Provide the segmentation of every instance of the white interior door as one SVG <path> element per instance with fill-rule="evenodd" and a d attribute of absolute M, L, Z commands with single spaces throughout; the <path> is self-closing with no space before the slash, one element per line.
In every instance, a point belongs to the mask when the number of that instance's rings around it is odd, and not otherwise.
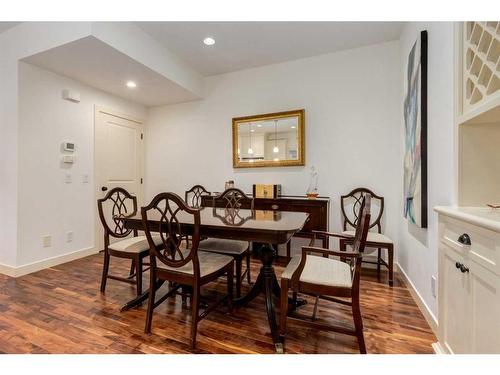
<path fill-rule="evenodd" d="M 95 113 L 95 183 L 96 199 L 103 197 L 108 191 L 116 187 L 121 187 L 125 189 L 131 194 L 137 197 L 139 209 L 143 199 L 142 193 L 143 175 L 143 123 L 127 116 L 96 108 Z M 103 230 L 97 214 L 96 216 L 96 245 L 99 251 L 103 249 Z"/>

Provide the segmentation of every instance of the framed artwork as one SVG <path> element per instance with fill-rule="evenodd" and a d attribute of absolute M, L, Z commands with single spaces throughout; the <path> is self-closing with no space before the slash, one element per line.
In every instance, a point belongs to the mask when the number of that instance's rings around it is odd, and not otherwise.
<path fill-rule="evenodd" d="M 420 35 L 414 44 L 409 54 L 406 68 L 405 85 L 404 115 L 405 137 L 404 176 L 404 216 L 411 223 L 423 228 L 427 228 L 428 221 L 427 172 L 427 31 L 421 31 Z"/>

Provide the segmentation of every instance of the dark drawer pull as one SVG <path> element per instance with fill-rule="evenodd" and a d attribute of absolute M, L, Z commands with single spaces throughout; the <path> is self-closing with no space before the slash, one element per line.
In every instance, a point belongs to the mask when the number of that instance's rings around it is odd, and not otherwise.
<path fill-rule="evenodd" d="M 465 245 L 471 245 L 471 240 L 469 235 L 465 233 L 458 238 L 458 242 Z"/>
<path fill-rule="evenodd" d="M 467 267 L 463 264 L 459 262 L 458 263 L 457 261 L 455 265 L 458 270 L 459 268 L 462 273 L 466 273 L 467 272 L 468 274 L 469 270 L 468 267 Z"/>

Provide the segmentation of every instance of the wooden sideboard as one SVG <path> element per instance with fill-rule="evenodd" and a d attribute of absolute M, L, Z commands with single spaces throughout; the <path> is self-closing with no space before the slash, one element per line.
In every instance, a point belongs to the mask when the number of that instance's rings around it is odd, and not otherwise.
<path fill-rule="evenodd" d="M 299 212 L 304 212 L 310 214 L 309 219 L 301 231 L 295 234 L 296 237 L 302 237 L 311 238 L 313 230 L 325 231 L 329 231 L 329 219 L 330 201 L 329 197 L 320 197 L 313 199 L 309 199 L 305 196 L 282 196 L 275 198 L 255 198 L 254 203 L 254 208 L 261 210 Z M 213 196 L 202 196 L 202 206 L 209 207 L 213 205 Z M 323 246 L 328 248 L 328 238 L 322 238 Z M 287 243 L 287 258 L 290 258 L 290 242 Z M 250 208 L 244 206 L 241 208 Z"/>

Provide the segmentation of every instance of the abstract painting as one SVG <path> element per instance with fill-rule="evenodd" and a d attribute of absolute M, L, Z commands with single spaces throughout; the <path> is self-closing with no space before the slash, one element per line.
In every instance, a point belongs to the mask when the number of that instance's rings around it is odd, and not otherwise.
<path fill-rule="evenodd" d="M 412 47 L 408 58 L 405 81 L 404 117 L 405 133 L 404 178 L 404 216 L 411 223 L 423 228 L 427 228 L 427 31 L 422 31 L 419 37 Z"/>

